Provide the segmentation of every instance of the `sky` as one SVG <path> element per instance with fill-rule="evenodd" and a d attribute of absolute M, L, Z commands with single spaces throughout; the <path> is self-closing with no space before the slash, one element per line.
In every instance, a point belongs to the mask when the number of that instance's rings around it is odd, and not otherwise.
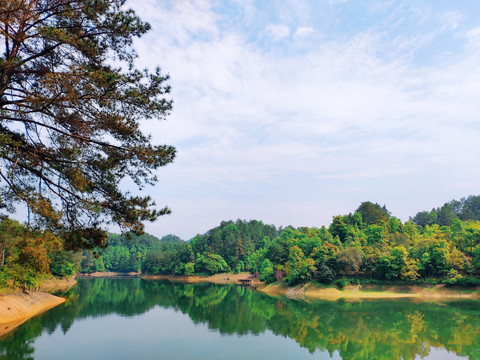
<path fill-rule="evenodd" d="M 146 231 L 160 237 L 167 234 L 175 234 L 186 240 L 217 226 L 222 220 L 255 219 L 278 226 L 329 226 L 333 216 L 353 212 L 364 200 L 385 205 L 392 214 L 405 222 L 417 213 L 469 195 L 480 195 L 480 2 L 476 0 L 416 0 L 412 1 L 338 0 L 259 0 L 132 0 L 126 4 L 153 27 L 151 31 L 133 43 L 139 56 L 135 65 L 152 69 L 159 65 L 169 75 L 174 109 L 165 121 L 148 121 L 143 124 L 144 131 L 152 134 L 153 144 L 173 144 L 178 150 L 174 163 L 158 169 L 158 185 L 146 189 L 160 207 L 167 205 L 173 213 L 145 226 Z"/>

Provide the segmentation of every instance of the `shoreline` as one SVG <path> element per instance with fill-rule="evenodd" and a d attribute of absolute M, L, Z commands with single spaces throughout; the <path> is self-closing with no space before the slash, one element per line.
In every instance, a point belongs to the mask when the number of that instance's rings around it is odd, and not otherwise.
<path fill-rule="evenodd" d="M 207 282 L 217 284 L 239 284 L 239 280 L 248 278 L 252 274 L 245 272 L 236 274 L 232 273 L 225 273 L 217 274 L 209 276 L 201 275 L 180 276 L 172 275 L 142 275 L 141 278 L 147 280 L 168 280 L 173 282 L 186 283 L 202 283 Z M 252 280 L 252 287 L 259 286 L 261 283 L 257 277 Z"/>
<path fill-rule="evenodd" d="M 278 282 L 266 284 L 257 278 L 252 279 L 250 286 L 256 290 L 272 297 L 284 296 L 291 299 L 304 300 L 317 300 L 336 301 L 340 299 L 344 299 L 349 301 L 381 299 L 398 299 L 407 298 L 419 301 L 471 300 L 480 300 L 480 291 L 479 287 L 468 289 L 448 288 L 443 285 L 428 286 L 424 285 L 397 285 L 383 284 L 377 285 L 350 285 L 341 290 L 335 287 L 321 286 L 309 283 L 289 287 L 286 283 Z M 206 282 L 217 284 L 240 284 L 239 279 L 247 279 L 251 274 L 247 272 L 237 274 L 229 273 L 216 274 L 211 276 L 201 275 L 182 276 L 178 275 L 150 275 L 135 273 L 94 273 L 86 276 L 82 274 L 77 278 L 121 278 L 136 277 L 147 280 L 167 280 L 172 282 L 193 284 Z"/>
<path fill-rule="evenodd" d="M 323 287 L 308 283 L 295 286 L 289 286 L 285 283 L 277 282 L 270 284 L 266 284 L 257 278 L 253 278 L 250 286 L 256 290 L 270 296 L 275 297 L 284 296 L 291 299 L 304 300 L 317 300 L 336 301 L 340 299 L 351 300 L 395 299 L 408 298 L 420 301 L 470 300 L 480 300 L 480 292 L 478 288 L 472 289 L 451 289 L 447 288 L 443 285 L 428 286 L 412 285 L 350 285 L 341 290 L 335 287 Z M 186 283 L 199 283 L 206 282 L 218 284 L 239 284 L 238 280 L 247 278 L 250 274 L 248 273 L 241 273 L 239 274 L 218 274 L 210 276 L 202 276 L 198 275 L 188 276 L 158 275 L 144 275 L 140 277 L 147 280 L 168 280 L 173 282 Z"/>
<path fill-rule="evenodd" d="M 350 285 L 341 290 L 334 287 L 322 287 L 309 283 L 304 284 L 293 287 L 289 287 L 284 284 L 276 282 L 268 285 L 263 284 L 255 289 L 270 296 L 285 296 L 292 299 L 305 300 L 318 300 L 335 301 L 342 299 L 349 301 L 381 299 L 398 299 L 407 298 L 419 301 L 437 301 L 460 300 L 480 300 L 480 291 L 476 290 L 451 289 L 447 288 L 443 285 L 436 285 L 432 287 L 413 285 Z"/>
<path fill-rule="evenodd" d="M 93 273 L 77 273 L 75 276 L 76 279 L 93 278 L 133 278 L 140 277 L 142 273 L 138 272 L 121 273 L 119 272 L 95 272 Z"/>
<path fill-rule="evenodd" d="M 66 291 L 77 283 L 75 280 L 71 279 L 50 279 L 43 282 L 39 287 L 39 291 L 19 291 L 7 293 L 0 296 L 0 337 L 13 330 L 20 325 L 31 318 L 65 302 L 65 298 L 46 293 L 49 292 Z"/>

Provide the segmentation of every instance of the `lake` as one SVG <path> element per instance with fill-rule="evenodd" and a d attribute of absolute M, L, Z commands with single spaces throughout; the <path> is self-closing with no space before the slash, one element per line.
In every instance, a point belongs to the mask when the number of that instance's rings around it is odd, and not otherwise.
<path fill-rule="evenodd" d="M 135 279 L 78 279 L 78 285 L 65 294 L 67 302 L 26 322 L 11 333 L 0 338 L 0 359 L 116 359 L 249 359 L 390 359 L 480 359 L 480 303 L 476 301 L 459 301 L 444 303 L 415 302 L 411 300 L 315 301 L 300 301 L 283 298 L 273 298 L 246 288 L 233 285 L 197 284 L 174 284 L 170 282 Z"/>

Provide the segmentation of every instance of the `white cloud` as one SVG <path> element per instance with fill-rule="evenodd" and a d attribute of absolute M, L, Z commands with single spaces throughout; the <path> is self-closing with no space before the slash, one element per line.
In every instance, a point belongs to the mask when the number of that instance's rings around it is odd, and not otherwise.
<path fill-rule="evenodd" d="M 266 27 L 266 31 L 269 36 L 275 41 L 277 41 L 285 38 L 289 36 L 290 32 L 290 30 L 288 26 L 277 24 L 271 24 Z"/>
<path fill-rule="evenodd" d="M 154 192 L 159 204 L 167 203 L 173 208 L 174 214 L 159 223 L 158 232 L 175 232 L 187 238 L 218 224 L 221 219 L 258 217 L 268 222 L 299 225 L 320 225 L 328 222 L 342 204 L 357 204 L 363 200 L 400 204 L 397 216 L 413 215 L 412 204 L 419 204 L 417 211 L 430 206 L 429 199 L 438 199 L 438 192 L 458 193 L 460 197 L 471 193 L 480 179 L 478 115 L 480 111 L 478 96 L 480 90 L 479 53 L 456 60 L 416 67 L 404 55 L 422 46 L 422 41 L 412 42 L 398 40 L 389 44 L 399 53 L 392 59 L 382 58 L 379 54 L 387 41 L 381 32 L 369 31 L 347 38 L 317 43 L 300 53 L 290 52 L 279 54 L 253 45 L 240 33 L 218 28 L 216 15 L 208 3 L 186 2 L 157 14 L 150 14 L 155 30 L 136 44 L 143 65 L 153 67 L 158 63 L 171 74 L 175 104 L 172 116 L 158 126 L 148 125 L 156 143 L 173 143 L 178 149 L 178 157 L 174 164 L 159 171 L 160 183 Z M 268 25 L 267 32 L 275 41 L 290 36 L 290 29 L 284 25 Z M 467 33 L 470 43 L 480 45 L 480 26 Z M 310 28 L 298 28 L 293 36 L 311 33 Z M 341 188 L 361 190 L 345 192 Z M 449 194 L 445 201 L 455 197 Z"/>
<path fill-rule="evenodd" d="M 457 11 L 450 11 L 445 13 L 440 16 L 441 20 L 451 29 L 454 30 L 458 28 L 459 23 L 461 23 L 464 18 L 463 14 Z"/>
<path fill-rule="evenodd" d="M 476 49 L 480 49 L 480 27 L 476 27 L 467 32 L 466 36 L 469 42 L 470 46 L 474 47 Z"/>
<path fill-rule="evenodd" d="M 299 27 L 295 32 L 293 36 L 295 39 L 304 38 L 310 36 L 312 33 L 313 35 L 314 29 L 311 27 Z"/>

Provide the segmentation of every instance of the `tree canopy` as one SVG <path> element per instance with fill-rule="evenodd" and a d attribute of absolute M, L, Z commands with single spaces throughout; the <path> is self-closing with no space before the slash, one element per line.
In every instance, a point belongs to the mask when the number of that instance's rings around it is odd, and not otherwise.
<path fill-rule="evenodd" d="M 417 213 L 411 220 L 417 225 L 423 226 L 437 224 L 441 226 L 449 226 L 452 224 L 452 220 L 456 218 L 464 221 L 469 220 L 480 220 L 480 196 L 476 195 L 471 195 L 466 198 L 462 198 L 459 200 L 452 200 L 437 208 L 434 208 L 430 211 L 422 211 Z"/>
<path fill-rule="evenodd" d="M 174 161 L 175 148 L 167 145 L 152 145 L 150 136 L 141 132 L 140 121 L 150 119 L 164 119 L 171 109 L 172 103 L 168 96 L 170 89 L 166 83 L 168 76 L 161 73 L 159 67 L 153 72 L 135 69 L 134 61 L 137 56 L 132 47 L 132 40 L 146 33 L 150 28 L 149 24 L 140 20 L 132 10 L 125 8 L 125 0 L 3 0 L 0 4 L 0 208 L 11 213 L 20 202 L 27 206 L 29 218 L 42 226 L 63 234 L 68 248 L 101 246 L 107 237 L 101 226 L 110 223 L 118 224 L 124 230 L 143 231 L 142 221 L 153 221 L 160 215 L 170 213 L 168 208 L 157 210 L 151 198 L 124 191 L 119 186 L 121 179 L 128 179 L 138 188 L 157 182 L 153 170 Z"/>

